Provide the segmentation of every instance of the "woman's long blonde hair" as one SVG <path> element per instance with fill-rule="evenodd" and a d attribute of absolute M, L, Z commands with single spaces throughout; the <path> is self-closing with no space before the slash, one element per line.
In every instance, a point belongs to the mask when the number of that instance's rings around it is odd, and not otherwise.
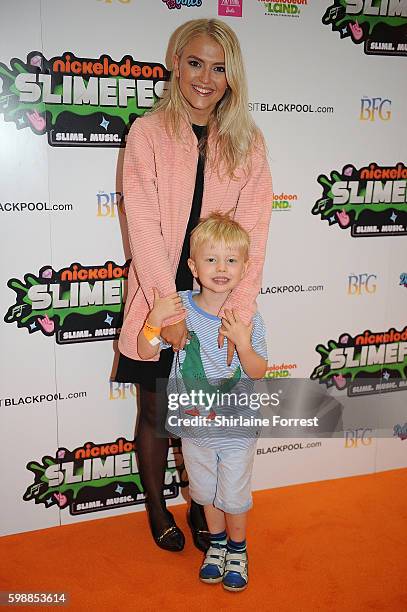
<path fill-rule="evenodd" d="M 219 169 L 219 164 L 223 163 L 229 176 L 233 177 L 238 167 L 242 167 L 249 172 L 249 155 L 253 146 L 263 143 L 263 138 L 260 131 L 255 124 L 248 110 L 248 98 L 247 83 L 240 46 L 237 36 L 227 24 L 217 19 L 197 19 L 186 22 L 175 31 L 170 40 L 168 55 L 176 55 L 180 57 L 185 47 L 193 37 L 205 34 L 211 37 L 223 48 L 225 57 L 225 71 L 228 87 L 223 97 L 218 103 L 213 114 L 209 119 L 208 128 L 209 132 L 216 134 L 215 143 L 215 150 L 207 150 L 207 156 L 210 163 Z M 188 107 L 180 90 L 178 78 L 172 70 L 169 87 L 162 99 L 158 101 L 152 112 L 164 111 L 166 124 L 170 127 L 176 137 L 180 136 L 182 121 L 192 122 Z M 172 69 L 172 65 L 167 66 Z"/>

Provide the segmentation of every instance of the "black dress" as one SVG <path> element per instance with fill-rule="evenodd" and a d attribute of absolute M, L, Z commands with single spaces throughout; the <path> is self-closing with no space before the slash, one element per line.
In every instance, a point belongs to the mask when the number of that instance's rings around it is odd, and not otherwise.
<path fill-rule="evenodd" d="M 170 374 L 174 353 L 171 349 L 161 351 L 158 362 L 134 360 L 120 353 L 115 382 L 138 383 L 143 388 L 149 391 L 156 391 L 156 379 L 167 379 Z M 193 289 L 193 277 L 187 264 L 190 246 L 190 235 L 200 218 L 204 185 L 204 175 L 205 157 L 202 151 L 198 157 L 196 177 L 193 199 L 191 209 L 176 275 L 175 283 L 177 291 Z M 192 128 L 198 140 L 206 137 L 206 126 L 200 126 L 193 124 Z"/>

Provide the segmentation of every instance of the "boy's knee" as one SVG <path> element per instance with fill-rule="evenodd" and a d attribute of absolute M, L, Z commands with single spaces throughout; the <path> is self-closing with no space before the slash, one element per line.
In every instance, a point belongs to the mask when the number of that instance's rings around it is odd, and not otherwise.
<path fill-rule="evenodd" d="M 242 514 L 248 511 L 253 506 L 251 491 L 249 490 L 242 494 L 239 491 L 237 494 L 236 490 L 225 490 L 221 492 L 217 491 L 214 505 L 228 514 L 236 515 L 237 514 Z"/>

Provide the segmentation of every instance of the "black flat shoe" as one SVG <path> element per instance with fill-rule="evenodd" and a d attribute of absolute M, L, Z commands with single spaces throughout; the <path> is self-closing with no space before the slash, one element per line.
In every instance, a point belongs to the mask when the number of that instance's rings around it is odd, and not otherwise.
<path fill-rule="evenodd" d="M 199 550 L 206 553 L 210 546 L 210 532 L 205 529 L 199 529 L 194 526 L 191 520 L 190 514 L 188 511 L 187 516 L 187 521 L 190 528 L 194 544 Z"/>
<path fill-rule="evenodd" d="M 160 531 L 158 531 L 153 525 L 150 516 L 147 503 L 146 505 L 147 513 L 151 532 L 156 545 L 165 550 L 172 552 L 181 552 L 184 548 L 185 542 L 185 538 L 183 533 L 176 525 L 173 515 L 167 510 L 166 510 L 169 520 L 169 525 Z"/>

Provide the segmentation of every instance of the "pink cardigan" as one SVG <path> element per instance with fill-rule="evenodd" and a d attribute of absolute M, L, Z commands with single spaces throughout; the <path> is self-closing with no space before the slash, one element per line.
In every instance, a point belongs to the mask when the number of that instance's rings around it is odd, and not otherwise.
<path fill-rule="evenodd" d="M 175 277 L 190 211 L 194 191 L 198 154 L 195 135 L 190 127 L 186 127 L 181 141 L 169 136 L 165 130 L 162 112 L 136 119 L 129 132 L 124 160 L 123 175 L 124 196 L 132 261 L 129 274 L 123 326 L 119 337 L 119 350 L 125 355 L 133 359 L 140 359 L 137 352 L 137 337 L 153 304 L 153 286 L 164 296 L 176 291 Z M 235 308 L 244 321 L 248 323 L 256 309 L 255 301 L 261 286 L 261 280 L 272 205 L 271 177 L 265 151 L 255 151 L 252 157 L 252 172 L 248 179 L 241 171 L 237 172 L 237 179 L 232 180 L 221 169 L 220 176 L 206 164 L 201 217 L 217 210 L 225 212 L 235 209 L 234 218 L 249 232 L 251 240 L 248 272 L 226 301 L 223 308 Z"/>

